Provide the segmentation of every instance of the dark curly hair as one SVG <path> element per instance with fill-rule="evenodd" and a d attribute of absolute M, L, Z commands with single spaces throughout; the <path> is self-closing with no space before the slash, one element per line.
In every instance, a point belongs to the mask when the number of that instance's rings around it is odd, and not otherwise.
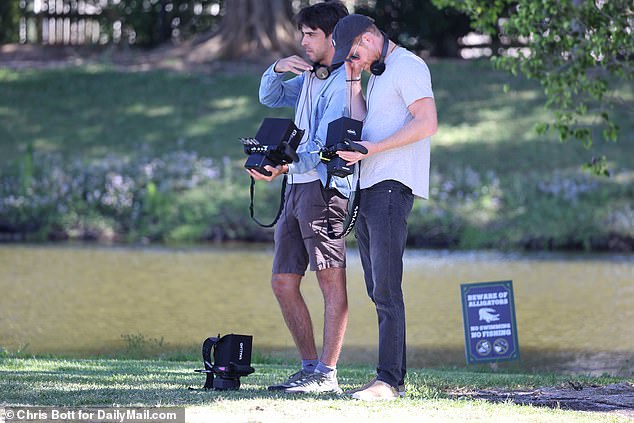
<path fill-rule="evenodd" d="M 337 22 L 343 17 L 348 15 L 349 13 L 345 5 L 338 0 L 331 0 L 305 7 L 301 9 L 295 17 L 295 23 L 300 31 L 302 26 L 306 26 L 312 29 L 321 29 L 327 37 L 332 33 Z"/>

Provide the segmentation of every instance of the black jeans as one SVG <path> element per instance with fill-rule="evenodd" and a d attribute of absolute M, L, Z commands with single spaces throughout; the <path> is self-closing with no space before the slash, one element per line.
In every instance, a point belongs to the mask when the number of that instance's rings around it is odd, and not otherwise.
<path fill-rule="evenodd" d="M 377 379 L 396 387 L 403 382 L 406 371 L 406 352 L 405 313 L 402 289 L 403 257 L 407 235 L 407 219 L 413 206 L 413 195 L 410 189 L 399 182 L 392 180 L 386 180 L 366 189 L 361 190 L 360 197 L 359 217 L 355 227 L 367 291 L 370 298 L 374 303 L 377 311 L 379 331 L 379 354 L 377 372 Z"/>

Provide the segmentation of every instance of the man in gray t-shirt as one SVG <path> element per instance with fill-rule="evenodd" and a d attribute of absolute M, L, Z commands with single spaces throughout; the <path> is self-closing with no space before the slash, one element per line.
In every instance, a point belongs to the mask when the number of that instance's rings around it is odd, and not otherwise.
<path fill-rule="evenodd" d="M 351 163 L 360 161 L 360 205 L 356 231 L 367 291 L 376 308 L 379 324 L 379 357 L 376 377 L 366 385 L 351 392 L 353 398 L 364 400 L 394 399 L 405 393 L 404 380 L 406 371 L 405 314 L 402 290 L 403 258 L 407 234 L 407 220 L 412 208 L 414 197 L 427 198 L 429 188 L 430 136 L 436 132 L 437 120 L 429 70 L 422 59 L 393 43 L 366 16 L 353 14 L 339 20 L 333 33 L 334 54 L 333 64 L 346 62 L 347 81 L 350 97 L 351 117 L 364 121 L 362 143 L 369 150 L 366 155 L 356 152 L 338 152 L 339 156 Z M 365 100 L 362 91 L 360 75 L 363 69 L 371 73 Z"/>

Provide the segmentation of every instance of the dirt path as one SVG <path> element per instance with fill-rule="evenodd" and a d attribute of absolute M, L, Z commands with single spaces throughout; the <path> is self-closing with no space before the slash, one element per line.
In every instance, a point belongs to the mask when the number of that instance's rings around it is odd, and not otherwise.
<path fill-rule="evenodd" d="M 567 386 L 557 387 L 546 387 L 528 391 L 513 391 L 490 389 L 474 391 L 463 391 L 449 392 L 450 396 L 457 398 L 482 399 L 493 402 L 511 401 L 517 404 L 582 411 L 607 412 L 634 418 L 634 383 L 623 382 L 604 386 L 585 386 L 575 385 L 571 383 Z"/>

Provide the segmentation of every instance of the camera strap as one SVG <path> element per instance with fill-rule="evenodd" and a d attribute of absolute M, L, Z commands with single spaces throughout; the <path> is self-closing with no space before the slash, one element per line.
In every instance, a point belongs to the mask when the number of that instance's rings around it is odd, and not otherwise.
<path fill-rule="evenodd" d="M 268 224 L 264 224 L 254 217 L 254 193 L 255 181 L 253 177 L 251 177 L 250 192 L 250 206 L 249 204 L 250 217 L 260 226 L 265 228 L 269 228 L 274 226 L 280 218 L 283 208 L 285 196 L 285 192 L 287 183 L 287 175 L 285 174 L 283 178 L 280 197 L 280 203 L 279 208 L 277 214 L 272 223 Z"/>
<path fill-rule="evenodd" d="M 348 204 L 348 212 L 343 224 L 343 229 L 340 234 L 336 234 L 330 222 L 330 218 L 327 215 L 327 233 L 330 239 L 338 239 L 346 237 L 353 229 L 358 216 L 360 200 L 360 170 L 361 162 L 359 161 L 356 166 L 358 171 L 356 186 L 355 190 L 351 192 Z M 330 214 L 330 209 L 328 206 L 328 215 Z"/>

